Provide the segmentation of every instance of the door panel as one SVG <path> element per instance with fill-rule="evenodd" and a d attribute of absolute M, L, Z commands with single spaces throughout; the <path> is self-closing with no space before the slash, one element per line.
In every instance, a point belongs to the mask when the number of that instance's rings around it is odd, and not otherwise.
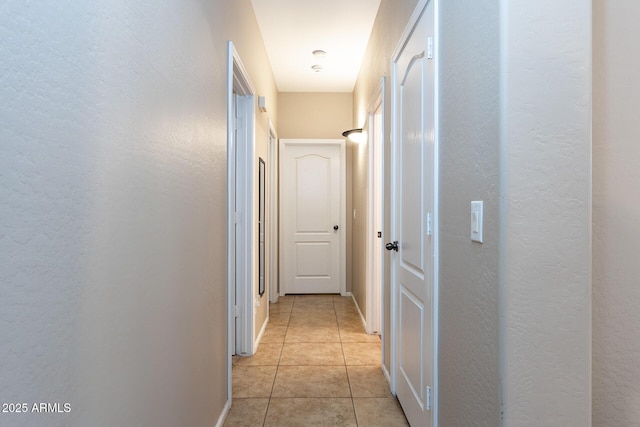
<path fill-rule="evenodd" d="M 410 64 L 409 69 L 405 71 L 400 89 L 400 103 L 401 148 L 400 169 L 401 173 L 400 198 L 401 215 L 400 219 L 403 266 L 412 270 L 419 275 L 424 275 L 424 251 L 423 242 L 424 234 L 422 206 L 424 202 L 423 179 L 423 162 L 424 158 L 421 102 L 424 91 L 422 78 L 423 72 L 424 52 L 421 52 L 416 60 Z"/>
<path fill-rule="evenodd" d="M 344 177 L 343 168 L 344 142 L 340 140 L 319 141 L 281 140 L 281 285 L 285 293 L 340 293 L 343 287 L 344 221 Z"/>
<path fill-rule="evenodd" d="M 331 277 L 331 246 L 329 242 L 297 242 L 296 245 L 296 277 Z"/>
<path fill-rule="evenodd" d="M 295 192 L 296 202 L 296 233 L 300 234 L 309 233 L 327 233 L 330 228 L 332 203 L 330 199 L 332 188 L 336 183 L 332 182 L 331 167 L 332 158 L 313 154 L 294 158 L 293 161 L 296 172 L 296 188 Z"/>
<path fill-rule="evenodd" d="M 433 420 L 429 391 L 433 386 L 434 336 L 433 323 L 434 244 L 431 222 L 434 214 L 434 106 L 435 67 L 429 49 L 429 39 L 433 40 L 434 30 L 433 0 L 426 5 L 402 48 L 394 60 L 394 92 L 396 121 L 394 150 L 395 184 L 392 188 L 395 212 L 393 228 L 394 234 L 399 241 L 398 253 L 392 256 L 392 269 L 396 311 L 395 336 L 395 373 L 397 395 L 411 426 L 433 426 Z"/>
<path fill-rule="evenodd" d="M 422 320 L 424 316 L 424 307 L 421 301 L 410 293 L 406 287 L 401 286 L 400 291 L 400 304 L 401 308 L 400 313 L 401 332 L 402 336 L 400 340 L 402 344 L 401 355 L 402 359 L 400 362 L 401 374 L 409 385 L 417 401 L 421 403 L 423 360 L 420 356 L 424 345 L 423 340 Z"/>

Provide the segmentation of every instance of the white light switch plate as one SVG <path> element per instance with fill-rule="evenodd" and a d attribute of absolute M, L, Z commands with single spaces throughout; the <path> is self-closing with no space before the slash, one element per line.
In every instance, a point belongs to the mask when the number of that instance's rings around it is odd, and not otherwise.
<path fill-rule="evenodd" d="M 471 240 L 481 243 L 483 242 L 483 201 L 471 201 L 471 219 L 470 236 Z"/>

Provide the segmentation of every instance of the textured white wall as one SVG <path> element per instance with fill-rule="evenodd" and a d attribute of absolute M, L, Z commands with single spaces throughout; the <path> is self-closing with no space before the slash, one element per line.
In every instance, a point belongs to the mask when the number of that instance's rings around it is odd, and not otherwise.
<path fill-rule="evenodd" d="M 499 4 L 490 0 L 467 0 L 455 2 L 441 1 L 440 6 L 440 143 L 440 279 L 439 290 L 440 312 L 439 349 L 439 421 L 441 426 L 499 426 L 499 309 L 498 284 L 499 166 Z M 472 200 L 484 200 L 484 241 L 481 245 L 470 240 L 470 204 Z"/>
<path fill-rule="evenodd" d="M 303 93 L 293 92 L 283 92 L 278 95 L 278 106 L 281 118 L 278 128 L 280 138 L 341 138 L 341 133 L 351 127 L 352 95 L 347 92 L 328 93 L 314 92 Z"/>
<path fill-rule="evenodd" d="M 502 0 L 501 63 L 502 88 L 501 187 L 501 272 L 501 366 L 504 426 L 590 426 L 591 398 L 591 237 L 590 139 L 591 87 L 591 0 L 560 2 L 552 0 L 533 2 Z"/>
<path fill-rule="evenodd" d="M 616 2 L 596 0 L 594 5 L 594 78 L 593 139 L 593 291 L 593 426 L 640 426 L 640 288 L 639 284 L 640 272 L 640 227 L 637 222 L 640 217 L 640 147 L 638 140 L 640 133 L 640 60 L 637 54 L 637 41 L 640 36 L 637 19 L 640 14 L 640 5 L 636 2 Z"/>
<path fill-rule="evenodd" d="M 366 275 L 367 255 L 366 250 L 367 228 L 366 230 L 368 211 L 367 201 L 368 175 L 368 148 L 366 144 L 350 143 L 353 155 L 351 163 L 354 173 L 352 179 L 352 199 L 353 207 L 351 212 L 356 211 L 356 217 L 350 216 L 350 220 L 352 228 L 353 243 L 352 248 L 352 286 L 351 291 L 363 315 L 366 319 L 366 310 L 367 290 Z M 365 123 L 361 123 L 353 127 L 362 127 Z M 382 244 L 382 240 L 378 241 Z"/>
<path fill-rule="evenodd" d="M 219 1 L 171 0 L 130 2 L 117 0 L 106 2 L 3 2 L 0 8 L 0 285 L 0 402 L 70 402 L 71 414 L 0 414 L 0 425 L 49 426 L 214 425 L 225 405 L 227 390 L 226 276 L 226 39 L 237 37 L 240 54 L 247 57 L 261 43 L 244 34 L 256 22 L 236 18 L 251 10 L 249 1 Z"/>

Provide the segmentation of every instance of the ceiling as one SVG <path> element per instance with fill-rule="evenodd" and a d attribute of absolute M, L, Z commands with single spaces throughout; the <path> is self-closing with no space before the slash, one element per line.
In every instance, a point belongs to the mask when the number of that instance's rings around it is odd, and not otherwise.
<path fill-rule="evenodd" d="M 253 6 L 271 64 L 279 92 L 352 92 L 356 81 L 378 9 L 381 0 L 252 0 Z M 323 60 L 312 55 L 313 50 L 322 50 L 327 53 Z M 323 66 L 323 72 L 316 72 L 311 68 L 314 64 Z"/>

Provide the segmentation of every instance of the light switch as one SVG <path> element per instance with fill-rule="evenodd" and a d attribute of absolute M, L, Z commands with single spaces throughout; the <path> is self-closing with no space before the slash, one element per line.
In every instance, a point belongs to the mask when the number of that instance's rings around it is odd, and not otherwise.
<path fill-rule="evenodd" d="M 470 229 L 471 233 L 470 240 L 482 243 L 483 241 L 483 201 L 471 201 L 471 225 Z"/>
<path fill-rule="evenodd" d="M 479 232 L 479 223 L 478 212 L 472 209 L 471 214 L 472 215 L 471 222 L 471 231 L 472 235 Z"/>

